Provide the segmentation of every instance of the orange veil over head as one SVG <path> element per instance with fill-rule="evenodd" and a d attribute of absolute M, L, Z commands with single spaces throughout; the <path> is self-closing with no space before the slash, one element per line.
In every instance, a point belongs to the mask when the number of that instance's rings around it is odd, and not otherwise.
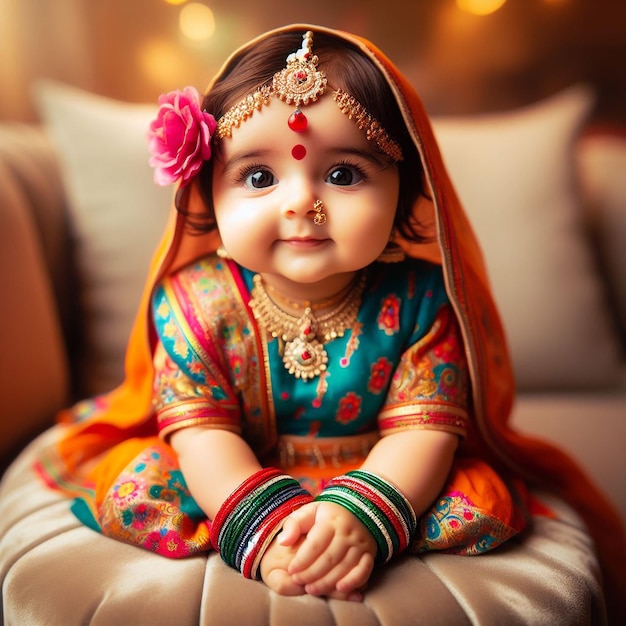
<path fill-rule="evenodd" d="M 426 112 L 416 92 L 387 57 L 368 41 L 353 35 L 318 26 L 296 24 L 269 32 L 249 42 L 228 59 L 208 89 L 227 74 L 240 55 L 268 36 L 282 31 L 323 32 L 352 43 L 382 72 L 395 96 L 410 135 L 421 157 L 428 199 L 422 197 L 413 209 L 420 223 L 433 223 L 437 240 L 428 245 L 399 241 L 409 256 L 435 261 L 443 266 L 447 290 L 462 330 L 472 383 L 473 413 L 476 425 L 475 441 L 470 442 L 476 452 L 498 467 L 505 468 L 532 484 L 553 490 L 577 509 L 586 522 L 598 547 L 610 597 L 617 603 L 623 597 L 626 550 L 622 522 L 611 506 L 569 457 L 555 447 L 512 430 L 508 425 L 514 397 L 514 378 L 502 325 L 492 297 L 483 258 L 476 238 L 447 173 Z M 220 243 L 218 233 L 190 236 L 185 227 L 186 218 L 173 209 L 166 231 L 154 257 L 127 350 L 125 382 L 106 397 L 105 409 L 93 419 L 72 427 L 69 434 L 58 446 L 56 453 L 60 457 L 63 476 L 62 484 L 69 493 L 79 493 L 82 471 L 86 461 L 92 460 L 118 442 L 133 436 L 156 433 L 151 410 L 153 374 L 152 356 L 153 334 L 149 313 L 152 290 L 159 278 L 216 249 Z M 203 201 L 194 183 L 186 189 L 190 212 Z M 60 417 L 67 419 L 69 412 Z"/>

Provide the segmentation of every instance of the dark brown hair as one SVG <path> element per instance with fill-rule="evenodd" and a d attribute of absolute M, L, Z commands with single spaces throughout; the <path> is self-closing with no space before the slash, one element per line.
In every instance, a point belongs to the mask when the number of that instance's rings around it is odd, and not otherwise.
<path fill-rule="evenodd" d="M 420 159 L 407 130 L 398 106 L 389 86 L 379 70 L 358 48 L 340 38 L 324 33 L 314 33 L 313 51 L 319 58 L 319 68 L 325 72 L 330 89 L 340 88 L 354 96 L 400 145 L 404 158 L 398 163 L 400 182 L 399 198 L 394 226 L 403 237 L 412 241 L 423 241 L 424 237 L 419 234 L 417 225 L 411 220 L 413 204 L 423 192 L 423 179 Z M 262 40 L 234 60 L 204 98 L 202 108 L 219 119 L 233 105 L 262 86 L 271 83 L 274 74 L 284 68 L 287 55 L 301 46 L 303 32 L 281 32 Z M 207 210 L 206 215 L 186 212 L 184 193 L 177 201 L 177 208 L 188 216 L 190 226 L 201 232 L 206 232 L 217 227 L 213 216 L 212 193 L 212 162 L 207 160 L 198 175 L 197 181 Z"/>

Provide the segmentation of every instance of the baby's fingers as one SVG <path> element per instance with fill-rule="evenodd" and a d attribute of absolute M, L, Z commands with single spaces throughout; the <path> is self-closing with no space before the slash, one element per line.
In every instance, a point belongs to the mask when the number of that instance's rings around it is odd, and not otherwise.
<path fill-rule="evenodd" d="M 304 587 L 295 583 L 290 575 L 284 570 L 278 569 L 274 569 L 263 579 L 267 587 L 268 587 L 280 595 L 291 596 L 304 595 L 305 591 Z"/>
<path fill-rule="evenodd" d="M 302 535 L 306 535 L 314 524 L 316 505 L 312 504 L 303 507 L 293 512 L 284 520 L 282 530 L 277 540 L 280 545 L 285 546 L 291 546 L 295 544 Z"/>
<path fill-rule="evenodd" d="M 372 555 L 366 552 L 361 557 L 357 565 L 353 568 L 337 582 L 336 587 L 337 591 L 348 595 L 357 590 L 363 588 L 369 579 L 374 567 L 374 559 Z"/>
<path fill-rule="evenodd" d="M 328 558 L 333 556 L 325 552 L 331 544 L 335 534 L 334 529 L 327 525 L 316 525 L 311 530 L 298 549 L 289 566 L 288 571 L 292 575 L 307 569 L 323 554 Z"/>
<path fill-rule="evenodd" d="M 337 583 L 349 575 L 353 569 L 358 567 L 361 561 L 362 553 L 352 546 L 345 553 L 329 556 L 331 549 L 327 551 L 306 570 L 293 575 L 294 582 L 305 585 L 306 592 L 312 595 L 327 595 L 335 591 L 345 592 L 349 593 L 358 587 L 348 586 L 344 589 L 338 589 Z M 367 580 L 367 571 L 364 567 L 359 576 L 353 576 L 353 581 L 360 581 L 358 586 L 362 586 Z"/>
<path fill-rule="evenodd" d="M 278 544 L 285 546 L 293 546 L 302 535 L 300 523 L 296 520 L 288 518 L 284 522 L 280 533 L 277 539 Z"/>

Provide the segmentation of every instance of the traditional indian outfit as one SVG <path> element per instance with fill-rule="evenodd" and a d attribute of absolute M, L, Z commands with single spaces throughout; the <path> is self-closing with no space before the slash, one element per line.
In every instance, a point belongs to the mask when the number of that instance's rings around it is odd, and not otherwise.
<path fill-rule="evenodd" d="M 408 552 L 440 550 L 473 556 L 502 544 L 525 529 L 529 510 L 536 513 L 542 506 L 527 494 L 525 485 L 553 489 L 580 512 L 597 544 L 610 597 L 619 599 L 620 569 L 626 558 L 621 519 L 573 462 L 557 448 L 514 431 L 508 425 L 514 394 L 514 381 L 509 354 L 478 243 L 447 174 L 427 116 L 415 91 L 387 58 L 370 43 L 352 35 L 318 27 L 295 25 L 280 30 L 326 32 L 356 45 L 384 75 L 396 99 L 422 163 L 425 193 L 414 206 L 414 218 L 421 224 L 432 224 L 434 242 L 416 243 L 398 239 L 407 259 L 394 265 L 375 263 L 362 271 L 363 290 L 356 320 L 342 335 L 327 342 L 328 368 L 311 380 L 298 379 L 285 369 L 280 338 L 272 338 L 260 327 L 250 307 L 254 276 L 249 270 L 214 254 L 220 242 L 217 232 L 190 236 L 185 215 L 174 211 L 154 259 L 128 346 L 125 382 L 110 394 L 80 403 L 59 417 L 70 424 L 68 435 L 40 459 L 39 471 L 48 483 L 74 497 L 74 513 L 87 524 L 106 535 L 176 558 L 211 549 L 209 520 L 193 500 L 167 438 L 173 431 L 195 425 L 225 429 L 242 434 L 264 465 L 281 467 L 315 495 L 333 477 L 359 466 L 379 437 L 415 428 L 441 429 L 458 435 L 461 442 L 448 481 L 432 508 L 422 515 Z M 240 55 L 268 34 L 234 52 L 212 84 L 227 74 Z M 203 202 L 195 182 L 187 187 L 190 208 Z"/>

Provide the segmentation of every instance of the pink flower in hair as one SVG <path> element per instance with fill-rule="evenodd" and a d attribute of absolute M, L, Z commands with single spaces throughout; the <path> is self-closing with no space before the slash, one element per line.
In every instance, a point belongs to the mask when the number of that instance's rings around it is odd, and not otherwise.
<path fill-rule="evenodd" d="M 155 182 L 160 185 L 168 185 L 181 179 L 183 186 L 198 172 L 204 161 L 211 158 L 211 140 L 217 124 L 214 116 L 200 109 L 200 95 L 194 87 L 187 87 L 182 91 L 174 91 L 160 96 L 158 101 L 160 105 L 156 119 L 150 124 L 148 136 L 151 157 L 149 163 L 155 168 L 154 177 Z"/>

